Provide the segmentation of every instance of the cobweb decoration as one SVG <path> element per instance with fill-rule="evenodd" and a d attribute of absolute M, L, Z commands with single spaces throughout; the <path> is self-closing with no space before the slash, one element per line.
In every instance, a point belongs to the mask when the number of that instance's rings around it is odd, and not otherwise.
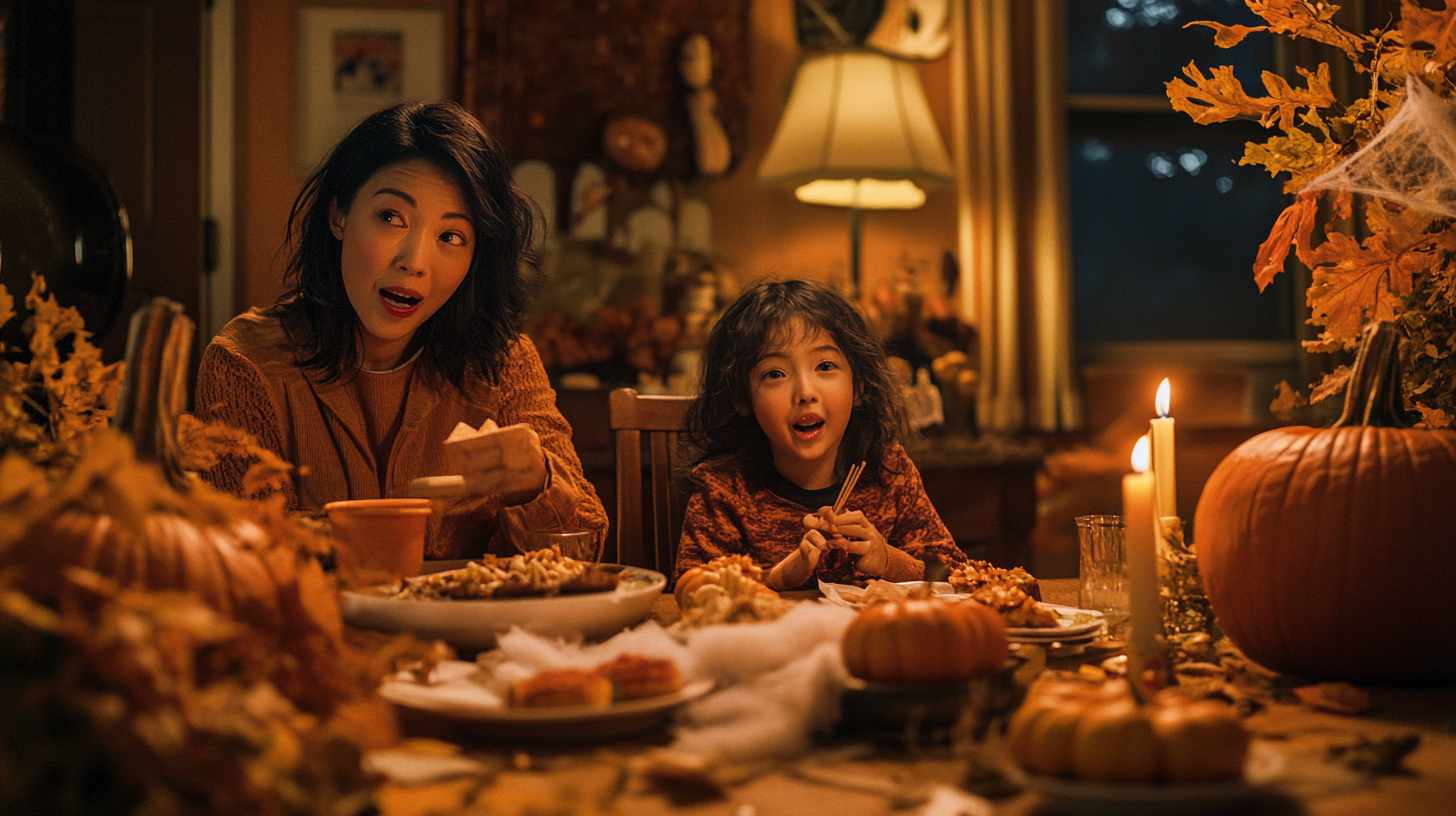
<path fill-rule="evenodd" d="M 1417 79 L 1407 75 L 1405 102 L 1371 142 L 1354 154 L 1307 185 L 1305 189 L 1322 189 L 1370 194 L 1412 208 L 1456 218 L 1456 109 L 1442 100 Z"/>

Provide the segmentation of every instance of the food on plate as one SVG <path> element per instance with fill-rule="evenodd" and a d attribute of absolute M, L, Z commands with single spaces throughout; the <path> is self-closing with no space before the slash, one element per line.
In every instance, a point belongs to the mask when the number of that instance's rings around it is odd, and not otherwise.
<path fill-rule="evenodd" d="M 614 696 L 614 686 L 608 677 L 593 670 L 585 669 L 549 669 L 517 682 L 512 687 L 510 697 L 511 707 L 530 708 L 581 706 L 603 708 L 610 706 Z"/>
<path fill-rule="evenodd" d="M 989 584 L 976 589 L 969 594 L 972 599 L 994 610 L 1000 614 L 1009 628 L 1054 628 L 1058 626 L 1058 617 L 1053 610 L 1035 600 L 1018 587 L 1005 585 Z"/>
<path fill-rule="evenodd" d="M 722 583 L 725 575 L 732 574 L 758 582 L 765 591 L 772 592 L 764 583 L 763 569 L 748 556 L 741 554 L 734 554 L 715 558 L 699 566 L 688 569 L 678 579 L 675 585 L 674 594 L 680 606 L 691 603 L 691 598 L 698 588 L 702 586 Z"/>
<path fill-rule="evenodd" d="M 1250 739 L 1234 708 L 1218 701 L 1195 699 L 1172 688 L 1160 693 L 1148 704 L 1137 703 L 1126 680 L 1112 680 L 1098 685 L 1076 680 L 1045 679 L 1035 682 L 1008 725 L 1009 748 L 1013 758 L 1026 769 L 1038 774 L 1109 783 L 1190 783 L 1227 781 L 1240 778 Z"/>
<path fill-rule="evenodd" d="M 744 556 L 728 556 L 713 560 L 700 569 L 699 573 L 689 578 L 693 570 L 685 572 L 676 591 L 682 616 L 672 627 L 681 630 L 722 623 L 765 621 L 777 619 L 786 613 L 794 603 L 784 599 L 761 582 L 762 569 L 748 561 L 747 566 L 735 559 L 747 560 Z M 690 584 L 684 587 L 684 580 Z"/>
<path fill-rule="evenodd" d="M 625 653 L 595 668 L 596 672 L 610 679 L 616 690 L 616 698 L 620 700 L 632 700 L 649 698 L 675 693 L 681 690 L 683 683 L 681 675 L 676 664 L 670 660 Z"/>
<path fill-rule="evenodd" d="M 864 606 L 870 606 L 881 603 L 890 603 L 911 598 L 930 598 L 933 594 L 928 584 L 911 586 L 875 579 L 868 582 L 863 592 L 840 591 L 837 596 L 847 603 Z"/>
<path fill-rule="evenodd" d="M 561 554 L 559 548 L 553 547 L 503 558 L 490 554 L 461 568 L 401 581 L 386 592 L 386 597 L 411 600 L 482 599 L 516 597 L 549 597 L 561 594 L 608 591 L 615 588 L 623 573 L 604 569 L 598 564 L 576 560 Z"/>
<path fill-rule="evenodd" d="M 646 699 L 676 693 L 684 686 L 681 675 L 674 661 L 628 653 L 624 653 L 591 669 L 569 668 L 543 670 L 528 678 L 515 682 L 508 698 L 512 707 L 524 708 L 583 706 L 603 708 L 617 701 Z"/>
<path fill-rule="evenodd" d="M 869 606 L 845 630 L 842 645 L 845 664 L 851 675 L 870 681 L 902 683 L 927 683 L 956 681 L 996 672 L 1005 665 L 1010 652 L 1005 623 L 994 611 L 978 603 L 957 602 L 929 598 L 904 600 Z"/>
<path fill-rule="evenodd" d="M 992 566 L 989 562 L 978 560 L 971 560 L 966 565 L 954 567 L 947 580 L 958 594 L 972 594 L 977 590 L 986 586 L 1005 586 L 1019 589 L 1036 601 L 1042 600 L 1038 581 L 1023 568 L 1017 567 L 1009 570 Z"/>

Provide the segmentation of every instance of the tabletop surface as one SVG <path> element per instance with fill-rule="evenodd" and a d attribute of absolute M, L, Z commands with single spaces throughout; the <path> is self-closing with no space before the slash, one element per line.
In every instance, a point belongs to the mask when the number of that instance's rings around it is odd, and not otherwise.
<path fill-rule="evenodd" d="M 929 802 L 939 789 L 952 790 L 966 778 L 969 760 L 945 750 L 868 749 L 853 744 L 827 743 L 799 759 L 754 767 L 720 768 L 715 777 L 725 785 L 720 791 L 647 785 L 633 769 L 642 757 L 672 741 L 664 731 L 605 745 L 511 745 L 488 742 L 439 722 L 420 723 L 401 711 L 406 734 L 451 742 L 492 769 L 485 779 L 468 777 L 412 787 L 386 783 L 379 794 L 385 816 L 423 816 L 430 813 L 467 812 L 501 814 L 554 813 L 688 814 L 695 816 L 759 816 L 920 814 L 946 816 L 984 812 L 1017 816 L 1052 813 L 1034 792 L 1020 791 L 993 800 L 989 811 L 958 809 L 945 802 Z M 1309 771 L 1293 794 L 1261 794 L 1238 805 L 1237 813 L 1274 816 L 1293 814 L 1411 816 L 1451 812 L 1456 795 L 1456 687 L 1367 689 L 1373 702 L 1370 713 L 1354 717 L 1319 712 L 1300 705 L 1277 703 L 1245 719 L 1251 733 Z M 1420 746 L 1405 758 L 1403 773 L 1368 777 L 1324 760 L 1334 746 L 1417 733 Z M 1075 606 L 1076 580 L 1042 580 L 1043 600 Z M 666 626 L 678 617 L 675 600 L 667 593 L 655 603 L 651 617 Z"/>

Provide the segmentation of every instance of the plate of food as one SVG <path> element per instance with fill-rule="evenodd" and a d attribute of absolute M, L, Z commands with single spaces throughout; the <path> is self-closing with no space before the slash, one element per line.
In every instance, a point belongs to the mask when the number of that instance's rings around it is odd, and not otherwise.
<path fill-rule="evenodd" d="M 497 635 L 517 626 L 542 636 L 593 639 L 609 637 L 644 620 L 666 585 L 666 577 L 660 572 L 627 566 L 577 561 L 551 549 L 502 558 L 488 555 L 462 567 L 403 580 L 399 582 L 342 593 L 341 610 L 345 621 L 356 627 L 393 632 L 410 632 L 423 637 L 441 639 L 462 650 L 481 650 L 494 646 Z"/>
<path fill-rule="evenodd" d="M 1054 626 L 1022 627 L 1008 626 L 1008 638 L 1026 642 L 1041 642 L 1094 637 L 1104 629 L 1106 622 L 1104 614 L 1098 611 L 1045 603 L 1038 604 L 1048 610 L 1056 617 Z"/>
<path fill-rule="evenodd" d="M 406 671 L 386 680 L 380 687 L 381 697 L 403 708 L 470 724 L 471 728 L 498 738 L 529 741 L 575 741 L 613 738 L 661 727 L 677 707 L 707 694 L 713 687 L 712 680 L 683 681 L 673 662 L 625 653 L 596 667 L 541 670 L 503 687 L 475 663 L 449 659 L 435 666 L 424 683 Z"/>

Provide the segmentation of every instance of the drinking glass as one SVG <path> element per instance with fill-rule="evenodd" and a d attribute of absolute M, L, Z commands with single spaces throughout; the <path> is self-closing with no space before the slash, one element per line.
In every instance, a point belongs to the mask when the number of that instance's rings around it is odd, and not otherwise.
<path fill-rule="evenodd" d="M 1124 536 L 1124 519 L 1119 515 L 1087 515 L 1076 517 L 1080 554 L 1079 607 L 1103 612 L 1111 622 L 1126 616 L 1129 610 L 1129 601 Z"/>

